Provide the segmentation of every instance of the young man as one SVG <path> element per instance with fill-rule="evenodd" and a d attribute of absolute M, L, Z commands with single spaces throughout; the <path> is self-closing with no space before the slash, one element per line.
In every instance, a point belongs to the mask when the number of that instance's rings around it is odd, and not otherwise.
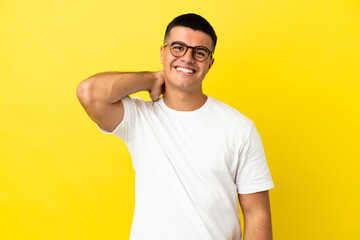
<path fill-rule="evenodd" d="M 238 198 L 244 215 L 244 239 L 272 239 L 270 208 L 268 192 L 273 186 L 260 137 L 252 121 L 231 107 L 202 93 L 202 81 L 214 63 L 213 54 L 217 38 L 212 26 L 201 16 L 194 14 L 185 14 L 174 19 L 167 27 L 164 42 L 160 53 L 163 70 L 158 72 L 146 72 L 130 73 L 110 72 L 100 73 L 90 77 L 79 84 L 77 91 L 78 98 L 89 116 L 104 133 L 111 133 L 120 138 L 128 145 L 136 175 L 136 203 L 130 238 L 134 240 L 225 240 L 241 239 L 241 230 L 239 219 Z M 138 98 L 131 98 L 127 95 L 144 90 L 148 90 L 153 101 L 146 102 Z"/>

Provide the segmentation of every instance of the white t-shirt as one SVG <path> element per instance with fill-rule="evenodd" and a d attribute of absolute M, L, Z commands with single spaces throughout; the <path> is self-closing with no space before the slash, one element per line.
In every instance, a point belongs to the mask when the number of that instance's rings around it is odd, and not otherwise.
<path fill-rule="evenodd" d="M 201 108 L 194 111 L 177 111 L 167 107 L 162 98 L 155 103 L 137 98 L 126 97 L 121 100 L 124 106 L 124 116 L 123 120 L 112 133 L 123 140 L 127 145 L 130 152 L 135 173 L 135 209 L 130 237 L 131 240 L 226 240 L 241 239 L 241 228 L 239 220 L 238 193 L 245 194 L 268 190 L 274 187 L 265 156 L 262 142 L 253 122 L 233 108 L 209 96 L 206 102 Z M 105 133 L 111 133 L 104 130 L 100 128 Z"/>

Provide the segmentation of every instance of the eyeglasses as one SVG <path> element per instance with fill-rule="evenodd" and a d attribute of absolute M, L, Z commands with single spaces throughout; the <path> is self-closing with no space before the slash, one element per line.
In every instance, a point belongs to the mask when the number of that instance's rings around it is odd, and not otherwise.
<path fill-rule="evenodd" d="M 193 57 L 196 61 L 201 62 L 205 61 L 209 56 L 212 57 L 213 53 L 212 51 L 211 51 L 207 48 L 203 46 L 197 46 L 193 47 L 189 46 L 182 42 L 178 41 L 174 41 L 172 42 L 166 43 L 163 47 L 169 46 L 171 54 L 175 57 L 181 57 L 185 55 L 188 49 L 189 48 L 193 49 L 192 54 Z"/>

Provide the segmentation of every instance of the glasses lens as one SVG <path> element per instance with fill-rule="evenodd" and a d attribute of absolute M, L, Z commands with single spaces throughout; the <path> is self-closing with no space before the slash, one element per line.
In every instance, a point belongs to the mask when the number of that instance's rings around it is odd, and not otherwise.
<path fill-rule="evenodd" d="M 199 61 L 203 61 L 207 59 L 209 55 L 209 52 L 205 49 L 201 47 L 196 47 L 193 51 L 193 55 L 195 59 Z"/>
<path fill-rule="evenodd" d="M 181 42 L 174 42 L 170 43 L 170 51 L 173 56 L 178 57 L 184 56 L 187 51 L 188 47 L 188 46 Z M 193 50 L 192 54 L 195 59 L 195 60 L 200 61 L 198 62 L 204 61 L 208 58 L 210 53 L 208 49 L 204 47 L 200 46 L 198 47 L 194 47 L 196 48 L 191 47 L 189 48 L 193 48 Z"/>
<path fill-rule="evenodd" d="M 184 55 L 186 51 L 186 45 L 185 45 L 181 43 L 175 42 L 171 44 L 170 49 L 172 54 L 177 57 L 180 57 Z"/>

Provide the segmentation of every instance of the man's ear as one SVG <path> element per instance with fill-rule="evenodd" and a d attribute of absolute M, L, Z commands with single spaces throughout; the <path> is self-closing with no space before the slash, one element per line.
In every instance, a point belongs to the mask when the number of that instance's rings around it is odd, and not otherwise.
<path fill-rule="evenodd" d="M 161 49 L 160 56 L 160 60 L 163 65 L 163 58 L 164 52 L 164 48 L 162 45 L 161 47 L 160 51 Z"/>
<path fill-rule="evenodd" d="M 209 61 L 209 65 L 208 72 L 210 70 L 214 62 L 214 58 L 211 58 L 210 63 Z"/>

